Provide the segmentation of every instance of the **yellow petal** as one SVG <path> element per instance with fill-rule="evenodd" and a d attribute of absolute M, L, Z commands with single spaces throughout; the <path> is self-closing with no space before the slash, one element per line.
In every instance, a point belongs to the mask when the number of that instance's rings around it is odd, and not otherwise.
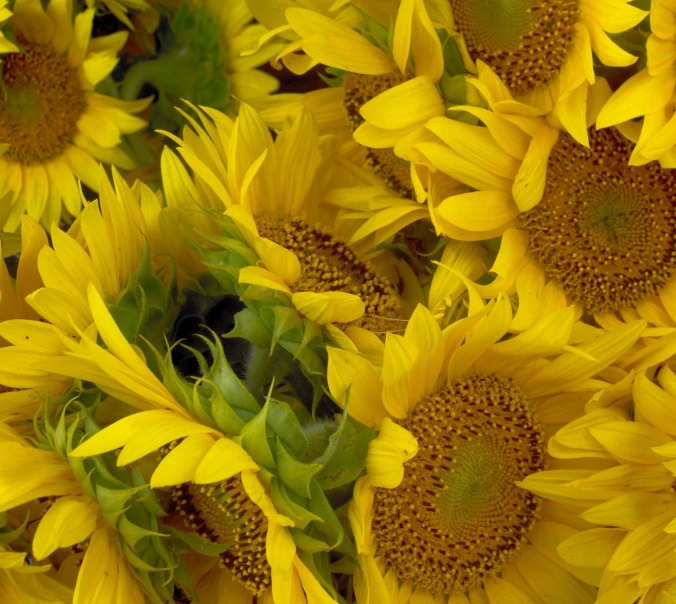
<path fill-rule="evenodd" d="M 69 455 L 76 457 L 88 457 L 110 451 L 125 446 L 118 460 L 120 465 L 136 460 L 170 442 L 177 439 L 200 433 L 217 433 L 214 429 L 186 419 L 171 411 L 165 410 L 153 410 L 134 414 L 124 418 L 98 432 L 74 449 Z"/>
<path fill-rule="evenodd" d="M 592 568 L 603 568 L 619 544 L 626 535 L 626 531 L 620 529 L 600 528 L 582 531 L 569 537 L 560 544 L 557 549 L 560 556 L 569 563 L 578 566 Z"/>
<path fill-rule="evenodd" d="M 457 194 L 447 197 L 436 209 L 437 213 L 444 219 L 460 228 L 471 231 L 507 228 L 519 213 L 519 209 L 514 202 L 512 195 L 508 192 L 488 190 Z"/>
<path fill-rule="evenodd" d="M 383 361 L 382 380 L 382 397 L 383 403 L 388 412 L 395 417 L 400 418 L 406 417 L 423 395 L 424 384 L 419 382 L 416 370 L 419 361 L 420 353 L 416 346 L 409 340 L 399 335 L 388 332 L 386 337 Z"/>
<path fill-rule="evenodd" d="M 154 488 L 175 485 L 194 481 L 196 470 L 207 453 L 215 443 L 214 435 L 200 433 L 191 435 L 184 439 L 163 458 L 152 475 L 150 484 Z"/>
<path fill-rule="evenodd" d="M 531 604 L 531 600 L 524 593 L 511 583 L 499 577 L 488 577 L 484 584 L 484 589 L 490 604 Z"/>
<path fill-rule="evenodd" d="M 265 267 L 270 271 L 281 278 L 286 284 L 293 284 L 300 276 L 301 270 L 300 263 L 296 255 L 291 251 L 266 238 L 258 237 L 255 243 L 255 250 Z"/>
<path fill-rule="evenodd" d="M 347 392 L 349 387 L 349 401 L 348 412 L 350 416 L 367 426 L 379 426 L 383 418 L 387 417 L 387 412 L 382 402 L 380 375 L 377 370 L 368 360 L 357 354 L 333 347 L 328 347 L 328 358 L 327 379 L 330 392 L 339 405 L 344 408 L 347 402 Z"/>
<path fill-rule="evenodd" d="M 559 131 L 542 122 L 536 130 L 530 145 L 514 181 L 512 192 L 516 204 L 521 212 L 528 211 L 540 202 L 543 193 L 546 180 L 546 172 L 549 155 L 558 139 Z"/>
<path fill-rule="evenodd" d="M 444 107 L 443 102 L 432 80 L 426 76 L 419 76 L 392 88 L 380 94 L 362 106 L 360 112 L 366 121 L 379 128 L 388 129 L 400 129 L 423 123 L 434 117 L 444 115 Z"/>
<path fill-rule="evenodd" d="M 676 435 L 676 417 L 674 417 L 674 411 L 676 408 L 676 398 L 670 395 L 659 387 L 651 382 L 646 376 L 644 370 L 636 376 L 633 387 L 633 396 L 638 416 L 652 425 L 672 435 Z"/>
<path fill-rule="evenodd" d="M 381 423 L 379 435 L 370 443 L 366 463 L 366 467 L 370 483 L 375 487 L 396 488 L 403 481 L 404 471 L 403 463 L 414 457 L 418 450 L 418 443 L 411 433 L 386 417 Z"/>
<path fill-rule="evenodd" d="M 363 315 L 365 310 L 364 304 L 359 296 L 342 292 L 326 292 L 322 293 L 306 292 L 297 292 L 292 295 L 292 303 L 300 312 L 316 323 L 321 325 L 331 322 L 349 322 L 355 320 Z"/>
<path fill-rule="evenodd" d="M 593 19 L 585 19 L 583 22 L 590 34 L 592 48 L 603 64 L 618 67 L 631 65 L 636 62 L 637 57 L 625 51 L 611 39 L 601 27 Z"/>
<path fill-rule="evenodd" d="M 673 516 L 676 512 L 676 503 L 668 494 L 648 493 L 631 493 L 625 495 L 621 495 L 587 509 L 580 516 L 585 520 L 594 524 L 618 527 L 623 529 L 632 530 L 636 529 L 656 517 L 671 512 Z"/>
<path fill-rule="evenodd" d="M 93 502 L 89 501 L 85 498 L 75 497 L 60 497 L 50 507 L 41 520 L 33 538 L 33 552 L 37 560 L 42 560 L 59 548 L 69 547 L 84 541 L 92 534 L 96 527 L 98 516 L 93 506 Z"/>
<path fill-rule="evenodd" d="M 524 387 L 530 396 L 540 396 L 564 391 L 596 374 L 626 352 L 636 341 L 645 327 L 645 323 L 641 321 L 636 321 L 605 335 L 577 347 L 585 356 L 568 351 L 544 367 L 528 380 Z M 597 360 L 592 361 L 589 356 Z"/>
<path fill-rule="evenodd" d="M 656 76 L 650 76 L 647 70 L 642 70 L 622 84 L 605 105 L 600 112 L 597 119 L 597 128 L 603 128 L 624 122 L 639 116 L 658 111 L 664 108 L 671 99 L 676 83 L 676 75 L 671 69 Z"/>
<path fill-rule="evenodd" d="M 259 267 L 250 266 L 240 269 L 239 274 L 239 283 L 255 285 L 282 292 L 289 295 L 291 292 L 287 285 L 281 277 L 266 269 Z"/>
<path fill-rule="evenodd" d="M 294 556 L 293 561 L 295 571 L 298 573 L 304 592 L 309 602 L 319 604 L 335 604 L 335 600 L 327 593 L 313 574 L 297 556 Z"/>
<path fill-rule="evenodd" d="M 273 522 L 268 524 L 266 540 L 266 556 L 270 566 L 273 598 L 275 604 L 296 604 L 291 600 L 292 584 L 293 563 L 296 556 L 296 550 L 294 542 L 288 531 L 277 523 Z"/>
<path fill-rule="evenodd" d="M 661 456 L 652 451 L 652 447 L 658 447 L 672 441 L 668 435 L 660 430 L 649 425 L 630 421 L 613 422 L 590 428 L 591 433 L 613 457 L 622 463 L 654 464 L 663 461 Z"/>
<path fill-rule="evenodd" d="M 204 456 L 197 467 L 194 480 L 195 484 L 206 484 L 220 482 L 244 471 L 258 471 L 259 467 L 242 447 L 229 438 L 221 438 L 215 442 Z"/>

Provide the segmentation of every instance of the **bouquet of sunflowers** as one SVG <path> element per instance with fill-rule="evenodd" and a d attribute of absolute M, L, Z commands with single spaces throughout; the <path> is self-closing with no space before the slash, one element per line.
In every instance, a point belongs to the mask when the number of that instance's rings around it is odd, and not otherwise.
<path fill-rule="evenodd" d="M 676 604 L 676 171 L 676 0 L 0 0 L 0 460 L 0 602 L 12 604 Z"/>

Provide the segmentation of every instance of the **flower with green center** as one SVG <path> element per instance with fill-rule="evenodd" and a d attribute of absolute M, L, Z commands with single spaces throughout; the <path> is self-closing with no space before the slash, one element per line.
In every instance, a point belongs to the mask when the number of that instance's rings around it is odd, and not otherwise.
<path fill-rule="evenodd" d="M 133 168 L 133 163 L 120 147 L 122 135 L 141 131 L 147 124 L 135 115 L 149 105 L 150 99 L 126 102 L 95 92 L 95 86 L 110 74 L 117 63 L 117 54 L 127 38 L 123 32 L 93 39 L 91 34 L 94 11 L 89 9 L 73 18 L 70 0 L 51 0 L 45 10 L 39 0 L 17 0 L 13 7 L 14 13 L 8 25 L 16 36 L 21 51 L 4 55 L 2 63 L 3 96 L 0 100 L 0 141 L 11 145 L 0 158 L 0 198 L 10 194 L 0 210 L 0 221 L 5 231 L 16 231 L 25 212 L 48 228 L 61 220 L 62 204 L 69 215 L 78 216 L 82 203 L 77 179 L 94 190 L 98 190 L 98 163 L 102 162 L 126 169 Z"/>
<path fill-rule="evenodd" d="M 549 453 L 565 464 L 570 464 L 571 470 L 538 473 L 524 480 L 521 486 L 548 500 L 570 502 L 577 506 L 579 517 L 588 524 L 558 544 L 558 552 L 566 562 L 580 569 L 597 569 L 604 573 L 597 602 L 601 604 L 617 602 L 618 598 L 668 604 L 676 589 L 676 495 L 675 491 L 676 459 L 676 378 L 672 362 L 656 367 L 650 358 L 639 361 L 621 372 L 617 383 L 594 396 L 587 405 L 586 414 L 560 428 L 549 441 Z"/>
<path fill-rule="evenodd" d="M 358 599 L 388 603 L 410 597 L 413 603 L 451 598 L 451 602 L 484 601 L 497 604 L 520 599 L 553 603 L 594 602 L 600 575 L 574 570 L 556 553 L 557 544 L 575 531 L 574 509 L 560 504 L 551 505 L 516 485 L 552 462 L 545 445 L 550 425 L 560 422 L 561 413 L 580 416 L 589 393 L 580 393 L 578 387 L 609 365 L 636 341 L 645 323 L 638 322 L 565 351 L 574 322 L 572 307 L 546 315 L 518 336 L 502 341 L 513 318 L 509 301 L 504 297 L 441 330 L 429 311 L 420 305 L 411 318 L 404 335 L 387 334 L 381 369 L 362 356 L 336 348 L 329 348 L 328 383 L 332 395 L 354 418 L 380 431 L 370 444 L 366 462 L 366 475 L 358 480 L 348 514 L 359 554 L 360 570 L 354 581 Z"/>
<path fill-rule="evenodd" d="M 632 165 L 642 165 L 657 159 L 664 168 L 676 168 L 676 121 L 673 110 L 673 103 L 676 92 L 676 32 L 672 26 L 676 15 L 676 5 L 669 0 L 653 0 L 650 4 L 650 34 L 646 43 L 647 65 L 636 74 L 626 80 L 614 93 L 600 112 L 596 127 L 603 128 L 615 125 L 636 145 L 629 160 Z M 634 118 L 643 118 L 640 122 Z"/>
<path fill-rule="evenodd" d="M 593 52 L 603 65 L 619 67 L 633 64 L 637 59 L 609 38 L 608 34 L 619 34 L 634 27 L 646 17 L 645 12 L 621 0 L 598 2 L 594 0 L 519 0 L 507 2 L 503 0 L 449 0 L 458 42 L 467 68 L 475 74 L 490 69 L 506 87 L 506 92 L 495 86 L 487 98 L 491 108 L 498 113 L 521 115 L 548 115 L 554 124 L 565 130 L 581 144 L 587 144 L 585 118 L 589 89 L 596 81 L 592 60 Z"/>

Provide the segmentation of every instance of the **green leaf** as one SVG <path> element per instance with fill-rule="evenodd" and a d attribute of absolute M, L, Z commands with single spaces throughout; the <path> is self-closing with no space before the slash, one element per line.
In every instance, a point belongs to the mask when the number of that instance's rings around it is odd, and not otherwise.
<path fill-rule="evenodd" d="M 242 338 L 250 342 L 255 346 L 261 348 L 270 348 L 272 340 L 271 333 L 262 321 L 258 314 L 254 312 L 251 309 L 247 308 L 235 314 L 235 325 L 232 330 L 222 336 L 228 338 Z"/>
<path fill-rule="evenodd" d="M 299 461 L 288 451 L 279 438 L 276 443 L 277 465 L 279 476 L 283 483 L 289 488 L 300 496 L 306 498 L 310 498 L 310 483 L 312 479 L 322 468 L 321 464 L 313 463 L 304 463 Z"/>
<path fill-rule="evenodd" d="M 270 400 L 268 399 L 261 411 L 244 426 L 240 433 L 241 442 L 243 447 L 257 463 L 266 467 L 271 468 L 275 468 L 275 460 L 268 441 L 267 430 L 267 418 L 270 405 Z"/>
<path fill-rule="evenodd" d="M 252 413 L 257 414 L 260 410 L 259 404 L 233 370 L 228 361 L 219 338 L 215 333 L 213 341 L 203 336 L 200 336 L 206 343 L 209 347 L 213 358 L 213 361 L 208 374 L 211 379 L 224 398 L 231 407 L 247 410 Z M 234 316 L 237 318 L 240 313 Z"/>
<path fill-rule="evenodd" d="M 321 459 L 323 465 L 322 470 L 317 476 L 318 484 L 324 489 L 332 489 L 354 481 L 364 470 L 369 443 L 375 436 L 375 430 L 364 427 L 344 414 L 340 426 L 330 438 L 328 447 Z"/>
<path fill-rule="evenodd" d="M 268 418 L 268 425 L 272 430 L 291 451 L 297 456 L 302 455 L 306 448 L 308 443 L 304 430 L 290 406 L 282 402 L 271 402 Z"/>
<path fill-rule="evenodd" d="M 170 526 L 164 527 L 171 535 L 189 546 L 191 550 L 195 551 L 204 555 L 211 556 L 216 556 L 228 550 L 231 543 L 224 544 L 216 543 L 205 539 L 194 533 L 185 532 Z"/>
<path fill-rule="evenodd" d="M 309 510 L 293 500 L 293 495 L 287 492 L 284 486 L 280 481 L 273 477 L 270 483 L 270 495 L 274 505 L 279 512 L 293 520 L 295 526 L 302 529 L 306 527 L 311 521 L 316 520 L 321 521 L 321 518 L 310 512 Z"/>
<path fill-rule="evenodd" d="M 130 521 L 125 515 L 122 515 L 119 520 L 117 525 L 117 529 L 128 544 L 133 548 L 135 548 L 138 542 L 145 537 L 157 536 L 160 537 L 165 537 L 168 535 L 151 531 L 138 526 Z"/>

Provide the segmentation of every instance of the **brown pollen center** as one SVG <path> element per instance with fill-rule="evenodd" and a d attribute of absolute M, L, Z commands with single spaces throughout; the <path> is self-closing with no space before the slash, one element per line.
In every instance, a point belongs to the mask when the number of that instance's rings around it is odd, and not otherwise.
<path fill-rule="evenodd" d="M 408 80 L 407 76 L 397 73 L 392 73 L 380 75 L 366 75 L 347 72 L 344 77 L 344 87 L 345 93 L 343 102 L 347 116 L 347 120 L 353 132 L 365 121 L 359 112 L 362 106 L 380 94 Z M 409 163 L 396 155 L 393 150 L 389 148 L 381 149 L 365 147 L 367 162 L 376 176 L 382 178 L 390 189 L 402 197 L 414 199 L 414 191 L 410 175 Z"/>
<path fill-rule="evenodd" d="M 401 330 L 405 324 L 399 299 L 385 277 L 380 276 L 368 263 L 360 260 L 347 244 L 332 237 L 329 233 L 309 225 L 300 219 L 285 219 L 263 216 L 257 216 L 256 221 L 259 234 L 292 251 L 300 261 L 301 269 L 301 276 L 291 287 L 294 292 L 310 291 L 318 293 L 340 291 L 360 296 L 365 305 L 365 315 L 350 324 L 378 333 L 388 331 Z"/>
<path fill-rule="evenodd" d="M 663 169 L 655 162 L 641 166 L 628 166 L 634 145 L 613 128 L 596 131 L 589 129 L 590 149 L 582 147 L 567 134 L 562 133 L 550 156 L 547 168 L 547 181 L 541 202 L 521 217 L 521 225 L 529 234 L 529 251 L 542 266 L 548 278 L 558 281 L 573 300 L 583 303 L 586 309 L 592 312 L 614 311 L 633 306 L 640 301 L 659 292 L 676 273 L 676 178 L 671 170 Z"/>
<path fill-rule="evenodd" d="M 65 56 L 56 53 L 47 45 L 21 41 L 22 52 L 6 54 L 3 58 L 2 73 L 6 94 L 0 97 L 0 142 L 10 143 L 10 147 L 2 157 L 7 161 L 28 165 L 47 162 L 61 155 L 71 143 L 78 130 L 77 123 L 87 106 L 85 92 L 82 88 L 78 71 L 69 64 Z"/>
<path fill-rule="evenodd" d="M 542 431 L 522 390 L 509 380 L 493 375 L 474 375 L 445 387 L 418 403 L 409 417 L 399 423 L 418 440 L 419 453 L 405 464 L 404 479 L 396 489 L 375 488 L 372 530 L 376 547 L 376 556 L 381 557 L 387 569 L 394 569 L 399 581 L 410 581 L 414 589 L 424 589 L 449 595 L 481 584 L 486 576 L 498 572 L 526 540 L 538 517 L 539 498 L 514 484 L 527 476 L 544 468 L 544 440 Z"/>

